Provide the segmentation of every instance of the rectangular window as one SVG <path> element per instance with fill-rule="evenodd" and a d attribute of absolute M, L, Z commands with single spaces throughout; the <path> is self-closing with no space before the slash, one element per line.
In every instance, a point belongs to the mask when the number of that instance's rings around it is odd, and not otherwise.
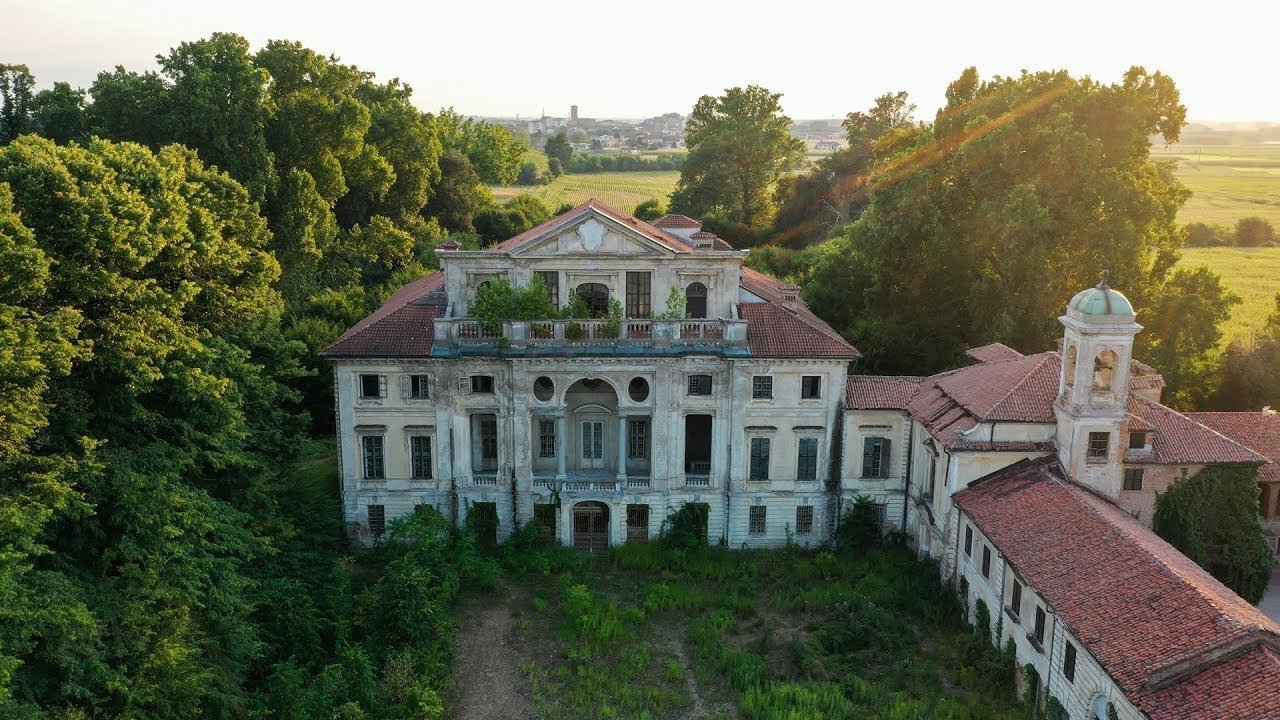
<path fill-rule="evenodd" d="M 1123 489 L 1127 491 L 1139 491 L 1143 489 L 1144 469 L 1129 468 L 1124 470 L 1123 485 Z"/>
<path fill-rule="evenodd" d="M 965 531 L 964 548 L 966 555 L 972 557 L 972 543 L 973 535 L 972 526 L 966 525 Z"/>
<path fill-rule="evenodd" d="M 1019 581 L 1014 580 L 1012 590 L 1010 604 L 1010 611 L 1015 618 L 1020 618 L 1022 599 L 1022 586 Z"/>
<path fill-rule="evenodd" d="M 429 399 L 429 376 L 420 374 L 416 374 L 409 377 L 409 390 L 408 397 L 411 399 Z"/>
<path fill-rule="evenodd" d="M 411 436 L 410 441 L 411 467 L 413 479 L 429 479 L 433 477 L 432 446 L 430 436 Z"/>
<path fill-rule="evenodd" d="M 862 478 L 881 478 L 888 477 L 890 439 L 881 437 L 865 437 L 864 444 L 862 471 Z"/>
<path fill-rule="evenodd" d="M 1041 607 L 1037 605 L 1033 635 L 1036 642 L 1041 646 L 1043 646 L 1046 620 L 1045 610 Z"/>
<path fill-rule="evenodd" d="M 1088 449 L 1087 459 L 1094 462 L 1106 460 L 1109 454 L 1109 433 L 1103 432 L 1090 432 L 1088 440 Z"/>
<path fill-rule="evenodd" d="M 651 272 L 626 272 L 626 315 L 630 318 L 647 318 L 651 316 Z"/>
<path fill-rule="evenodd" d="M 649 419 L 641 418 L 628 419 L 628 459 L 647 459 L 649 454 Z"/>
<path fill-rule="evenodd" d="M 688 395 L 712 395 L 712 376 L 703 374 L 688 375 Z"/>
<path fill-rule="evenodd" d="M 1146 432 L 1131 432 L 1129 436 L 1129 449 L 1145 449 L 1147 442 L 1147 436 Z"/>
<path fill-rule="evenodd" d="M 490 375 L 473 375 L 471 378 L 471 393 L 477 393 L 492 394 L 494 391 L 494 378 Z"/>
<path fill-rule="evenodd" d="M 799 440 L 798 453 L 797 481 L 815 481 L 817 477 L 818 438 L 802 438 Z"/>
<path fill-rule="evenodd" d="M 359 376 L 360 386 L 360 398 L 366 399 L 386 397 L 386 379 L 384 375 L 370 374 L 362 374 Z"/>
<path fill-rule="evenodd" d="M 643 543 L 649 540 L 649 504 L 629 504 L 626 509 L 627 515 L 627 543 Z"/>
<path fill-rule="evenodd" d="M 553 504 L 539 504 L 534 504 L 534 519 L 538 528 L 538 539 L 545 541 L 554 541 L 556 536 L 556 506 Z"/>
<path fill-rule="evenodd" d="M 821 396 L 821 376 L 803 376 L 801 387 L 801 399 L 819 399 Z"/>
<path fill-rule="evenodd" d="M 750 453 L 749 480 L 756 481 L 769 481 L 770 447 L 770 438 L 755 437 L 751 438 Z"/>
<path fill-rule="evenodd" d="M 762 505 L 758 505 L 749 507 L 749 534 L 764 534 L 766 531 L 766 507 Z"/>
<path fill-rule="evenodd" d="M 377 537 L 383 536 L 385 529 L 385 509 L 383 505 L 369 505 L 367 508 L 368 524 L 370 533 Z"/>
<path fill-rule="evenodd" d="M 539 458 L 552 458 L 556 456 L 556 420 L 541 419 L 538 423 L 539 433 Z"/>
<path fill-rule="evenodd" d="M 813 506 L 797 506 L 796 511 L 796 534 L 807 534 L 812 532 L 813 526 L 813 517 L 814 515 Z"/>
<path fill-rule="evenodd" d="M 542 279 L 547 289 L 549 299 L 554 306 L 558 309 L 560 308 L 559 295 L 559 271 L 538 271 L 534 274 Z"/>
<path fill-rule="evenodd" d="M 1072 643 L 1068 642 L 1065 648 L 1063 666 L 1063 673 L 1067 680 L 1073 682 L 1074 678 L 1077 652 L 1075 647 Z"/>
<path fill-rule="evenodd" d="M 987 578 L 990 578 L 991 553 L 989 546 L 984 545 L 983 548 L 981 568 L 982 575 Z"/>
<path fill-rule="evenodd" d="M 495 415 L 480 415 L 478 420 L 479 442 L 479 467 L 473 467 L 473 471 L 490 472 L 497 470 L 497 424 Z"/>
<path fill-rule="evenodd" d="M 771 399 L 773 396 L 773 380 L 772 376 L 753 376 L 752 381 L 752 395 L 753 399 Z"/>
<path fill-rule="evenodd" d="M 362 437 L 362 443 L 364 474 L 365 479 L 383 479 L 385 475 L 383 436 L 371 435 Z"/>

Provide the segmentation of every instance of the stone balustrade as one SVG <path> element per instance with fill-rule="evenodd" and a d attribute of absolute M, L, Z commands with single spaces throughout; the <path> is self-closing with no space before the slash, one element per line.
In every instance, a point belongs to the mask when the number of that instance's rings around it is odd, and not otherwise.
<path fill-rule="evenodd" d="M 496 354 L 538 354 L 540 350 L 598 352 L 609 349 L 659 354 L 697 349 L 737 356 L 747 356 L 747 321 L 731 319 L 693 319 L 671 320 L 627 319 L 614 326 L 605 319 L 509 321 L 488 323 L 472 318 L 445 318 L 434 320 L 433 356 L 452 356 L 471 353 Z"/>

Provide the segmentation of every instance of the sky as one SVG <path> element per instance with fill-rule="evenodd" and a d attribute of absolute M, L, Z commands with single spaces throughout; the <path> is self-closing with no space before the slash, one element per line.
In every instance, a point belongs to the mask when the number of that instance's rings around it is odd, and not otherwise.
<path fill-rule="evenodd" d="M 155 57 L 180 43 L 221 31 L 244 35 L 256 50 L 270 39 L 291 39 L 386 78 L 397 77 L 413 86 L 415 102 L 426 111 L 450 105 L 463 114 L 493 116 L 565 116 L 575 103 L 582 117 L 642 118 L 673 111 L 686 115 L 699 96 L 753 83 L 783 93 L 782 106 L 792 118 L 842 118 L 848 111 L 865 109 L 883 92 L 906 90 L 918 107 L 917 118 L 930 119 L 944 100 L 945 87 L 971 64 L 985 77 L 1059 68 L 1115 83 L 1132 64 L 1162 71 L 1174 78 L 1192 121 L 1279 121 L 1280 4 L 1271 0 L 1182 2 L 997 0 L 882 2 L 639 0 L 450 1 L 318 0 L 303 2 L 268 0 L 0 0 L 0 63 L 27 64 L 43 88 L 60 79 L 87 88 L 99 72 L 120 65 L 135 71 L 156 69 Z"/>

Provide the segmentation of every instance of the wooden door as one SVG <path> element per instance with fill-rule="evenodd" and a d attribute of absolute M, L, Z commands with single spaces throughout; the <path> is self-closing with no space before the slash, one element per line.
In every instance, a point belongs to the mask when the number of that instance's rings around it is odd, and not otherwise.
<path fill-rule="evenodd" d="M 575 506 L 573 514 L 573 542 L 576 549 L 593 554 L 603 552 L 607 549 L 609 542 L 609 521 L 608 508 L 603 503 L 593 502 L 584 502 Z"/>

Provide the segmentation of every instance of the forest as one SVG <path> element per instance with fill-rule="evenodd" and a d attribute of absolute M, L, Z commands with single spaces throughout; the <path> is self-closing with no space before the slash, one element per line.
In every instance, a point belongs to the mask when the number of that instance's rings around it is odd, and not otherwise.
<path fill-rule="evenodd" d="M 316 459 L 332 456 L 332 382 L 317 353 L 398 287 L 438 266 L 433 248 L 450 238 L 476 248 L 546 221 L 555 210 L 528 196 L 498 205 L 487 186 L 515 183 L 528 160 L 528 145 L 500 126 L 416 107 L 412 88 L 282 39 L 254 51 L 242 36 L 216 33 L 160 54 L 157 71 L 105 70 L 88 89 L 57 82 L 43 91 L 23 65 L 0 66 L 0 518 L 0 718 L 440 718 L 454 643 L 448 609 L 464 589 L 492 587 L 498 566 L 465 532 L 443 532 L 437 517 L 408 518 L 394 529 L 402 541 L 357 554 L 346 545 L 332 482 Z M 1189 402 L 1249 403 L 1272 388 L 1263 372 L 1280 354 L 1280 313 L 1236 374 L 1214 383 L 1216 326 L 1232 295 L 1207 271 L 1172 269 L 1183 239 L 1172 218 L 1185 193 L 1145 153 L 1148 132 L 1175 137 L 1184 115 L 1168 77 L 1135 71 L 1111 87 L 1054 73 L 980 82 L 970 69 L 948 89 L 948 106 L 930 125 L 908 121 L 905 96 L 849 117 L 850 149 L 805 174 L 746 176 L 738 198 L 715 198 L 703 185 L 725 182 L 724 167 L 696 147 L 686 156 L 672 210 L 703 215 L 743 243 L 786 236 L 753 256 L 762 268 L 804 281 L 808 301 L 867 354 L 866 371 L 923 372 L 951 363 L 966 345 L 1000 340 L 1025 349 L 1050 343 L 1057 310 L 1104 267 L 1150 316 L 1140 357 L 1166 372 L 1172 397 Z M 732 151 L 715 119 L 727 109 L 699 101 L 691 146 Z M 774 169 L 794 164 L 794 146 L 762 158 Z M 759 136 L 777 139 L 777 126 L 758 114 Z M 762 100 L 750 89 L 729 99 L 743 108 Z"/>

